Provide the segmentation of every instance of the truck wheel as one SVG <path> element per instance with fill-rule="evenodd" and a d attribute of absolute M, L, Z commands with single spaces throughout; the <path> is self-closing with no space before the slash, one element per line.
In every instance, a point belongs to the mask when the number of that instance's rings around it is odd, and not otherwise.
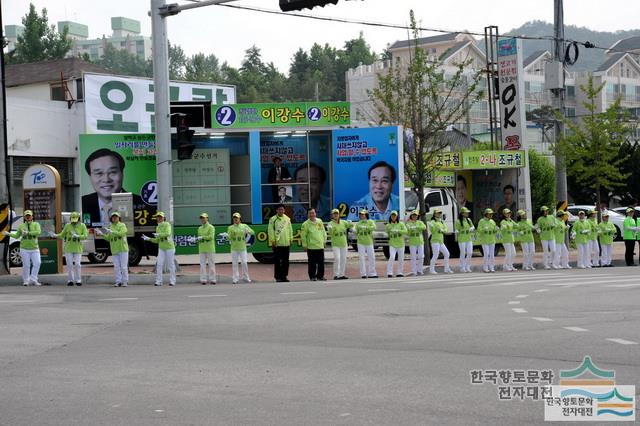
<path fill-rule="evenodd" d="M 389 246 L 383 246 L 382 249 L 384 255 L 387 260 L 390 258 L 390 251 Z"/>
<path fill-rule="evenodd" d="M 87 257 L 90 262 L 91 263 L 96 264 L 100 264 L 105 263 L 109 255 L 105 252 L 95 252 L 97 253 L 92 253 L 87 255 Z"/>
<path fill-rule="evenodd" d="M 137 266 L 140 262 L 142 258 L 142 252 L 140 246 L 135 242 L 131 243 L 129 243 L 129 258 L 128 262 L 129 266 Z"/>
<path fill-rule="evenodd" d="M 274 264 L 275 262 L 275 257 L 273 253 L 268 252 L 266 253 L 253 253 L 253 257 L 260 263 L 265 264 Z"/>
<path fill-rule="evenodd" d="M 19 242 L 14 242 L 14 243 L 10 245 L 9 251 L 8 253 L 10 265 L 12 267 L 22 267 L 22 260 L 20 254 Z"/>

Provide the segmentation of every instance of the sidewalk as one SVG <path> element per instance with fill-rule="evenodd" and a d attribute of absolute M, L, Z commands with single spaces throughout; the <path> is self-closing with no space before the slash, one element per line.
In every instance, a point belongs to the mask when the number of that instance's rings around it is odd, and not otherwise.
<path fill-rule="evenodd" d="M 82 263 L 83 284 L 87 285 L 108 284 L 113 284 L 113 267 L 110 260 L 103 264 Z M 177 284 L 199 284 L 199 259 L 197 255 L 177 256 L 180 267 L 177 277 Z M 140 265 L 130 268 L 129 284 L 144 285 L 152 285 L 155 281 L 155 258 L 148 259 L 144 258 Z M 306 256 L 304 253 L 292 253 L 289 276 L 290 281 L 308 281 Z M 251 278 L 254 282 L 273 282 L 273 265 L 260 264 L 249 254 L 249 271 Z M 230 284 L 232 274 L 229 254 L 217 254 L 216 259 L 216 269 L 219 284 Z M 360 278 L 357 252 L 349 250 L 348 254 L 347 267 L 347 276 L 351 278 Z M 0 276 L 0 285 L 21 285 L 21 278 L 22 268 L 11 268 L 11 275 Z M 66 269 L 64 274 L 40 275 L 40 282 L 44 284 L 57 285 L 67 285 Z M 614 266 L 624 266 L 624 242 L 615 242 L 613 249 Z M 330 281 L 333 276 L 333 254 L 328 249 L 325 253 L 325 277 Z M 386 260 L 381 252 L 376 252 L 376 271 L 380 277 L 386 277 Z M 476 250 L 471 262 L 475 272 L 481 272 L 482 258 Z M 504 254 L 502 250 L 500 255 L 496 257 L 496 270 L 501 272 Z M 536 268 L 541 268 L 542 252 L 537 252 L 535 258 Z M 405 257 L 405 275 L 410 274 L 409 258 L 408 253 Z M 458 259 L 451 259 L 450 263 L 453 270 L 457 272 L 459 264 Z M 521 250 L 516 257 L 516 267 L 520 270 L 522 257 Z M 570 254 L 570 263 L 574 266 L 577 253 L 574 249 Z M 443 262 L 440 258 L 436 266 L 437 272 L 442 272 Z M 165 284 L 169 282 L 165 273 Z"/>

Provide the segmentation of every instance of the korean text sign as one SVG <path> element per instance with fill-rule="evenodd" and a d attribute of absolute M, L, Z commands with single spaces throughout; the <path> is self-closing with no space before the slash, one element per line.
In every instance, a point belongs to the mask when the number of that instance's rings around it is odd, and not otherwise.
<path fill-rule="evenodd" d="M 500 108 L 500 126 L 503 150 L 518 150 L 524 146 L 525 119 L 524 100 L 524 85 L 521 41 L 514 38 L 498 40 L 498 65 Z"/>
<path fill-rule="evenodd" d="M 350 104 L 346 102 L 311 102 L 309 103 L 290 103 L 280 104 L 274 103 L 256 104 L 212 105 L 212 128 L 256 128 L 330 126 L 350 125 Z"/>

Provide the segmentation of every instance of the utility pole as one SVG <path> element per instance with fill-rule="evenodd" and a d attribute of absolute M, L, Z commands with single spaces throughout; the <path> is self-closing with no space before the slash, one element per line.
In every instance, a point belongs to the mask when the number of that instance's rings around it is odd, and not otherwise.
<path fill-rule="evenodd" d="M 554 0 L 554 61 L 561 64 L 560 68 L 561 78 L 561 88 L 553 89 L 554 103 L 558 112 L 564 117 L 565 113 L 564 100 L 565 93 L 564 76 L 564 60 L 565 50 L 564 35 L 563 0 Z M 567 186 L 566 167 L 564 163 L 564 158 L 560 156 L 556 149 L 555 156 L 556 182 L 556 197 L 558 202 L 562 201 L 567 203 Z M 555 146 L 557 147 L 560 140 L 564 133 L 564 125 L 561 120 L 555 119 Z"/>
<path fill-rule="evenodd" d="M 0 211 L 0 230 L 9 230 L 11 226 L 11 221 L 13 218 L 11 201 L 8 180 L 9 159 L 8 155 L 6 107 L 5 73 L 4 52 L 0 52 L 0 82 L 1 86 L 0 91 L 0 158 L 0 203 L 3 207 Z M 9 237 L 5 236 L 0 245 L 0 255 L 1 259 L 0 264 L 0 275 L 8 275 L 9 273 L 7 258 L 9 247 Z M 2 21 L 2 12 L 0 9 L 0 32 L 1 40 L 4 40 L 4 29 Z"/>

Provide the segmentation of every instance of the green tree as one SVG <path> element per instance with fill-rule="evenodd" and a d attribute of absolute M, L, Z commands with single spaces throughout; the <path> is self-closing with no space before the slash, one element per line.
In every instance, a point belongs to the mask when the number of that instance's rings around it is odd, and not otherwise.
<path fill-rule="evenodd" d="M 169 64 L 169 78 L 172 80 L 181 80 L 185 79 L 185 71 L 187 60 L 186 56 L 182 48 L 178 45 L 173 45 L 169 42 L 168 46 Z"/>
<path fill-rule="evenodd" d="M 148 77 L 153 76 L 152 61 L 142 59 L 137 56 L 132 54 L 125 50 L 117 49 L 105 40 L 104 55 L 95 63 L 97 63 L 117 74 L 133 76 Z"/>
<path fill-rule="evenodd" d="M 35 6 L 31 3 L 29 7 L 29 12 L 22 19 L 24 30 L 22 34 L 18 36 L 15 50 L 7 57 L 8 63 L 25 63 L 59 59 L 63 58 L 71 48 L 72 42 L 67 38 L 68 32 L 68 28 L 64 26 L 63 33 L 58 33 L 53 25 L 49 26 L 48 21 L 47 8 L 43 8 L 40 16 L 37 12 Z"/>
<path fill-rule="evenodd" d="M 528 155 L 530 178 L 530 183 L 532 210 L 535 216 L 542 206 L 554 206 L 555 182 L 555 169 L 548 159 L 534 150 L 529 150 Z"/>
<path fill-rule="evenodd" d="M 566 136 L 562 138 L 556 148 L 558 153 L 565 158 L 567 173 L 575 178 L 578 184 L 595 191 L 596 205 L 601 205 L 603 191 L 607 193 L 612 190 L 623 185 L 629 174 L 621 172 L 621 166 L 627 159 L 620 155 L 622 146 L 625 142 L 630 129 L 627 123 L 627 114 L 620 106 L 619 98 L 602 113 L 598 113 L 596 102 L 604 85 L 595 86 L 591 75 L 586 86 L 581 84 L 580 89 L 585 95 L 586 100 L 583 105 L 587 112 L 585 116 L 575 122 L 561 117 L 568 129 Z"/>
<path fill-rule="evenodd" d="M 218 58 L 214 54 L 206 55 L 199 53 L 192 56 L 185 62 L 185 70 L 184 77 L 187 81 L 210 82 L 221 83 L 223 79 Z"/>

